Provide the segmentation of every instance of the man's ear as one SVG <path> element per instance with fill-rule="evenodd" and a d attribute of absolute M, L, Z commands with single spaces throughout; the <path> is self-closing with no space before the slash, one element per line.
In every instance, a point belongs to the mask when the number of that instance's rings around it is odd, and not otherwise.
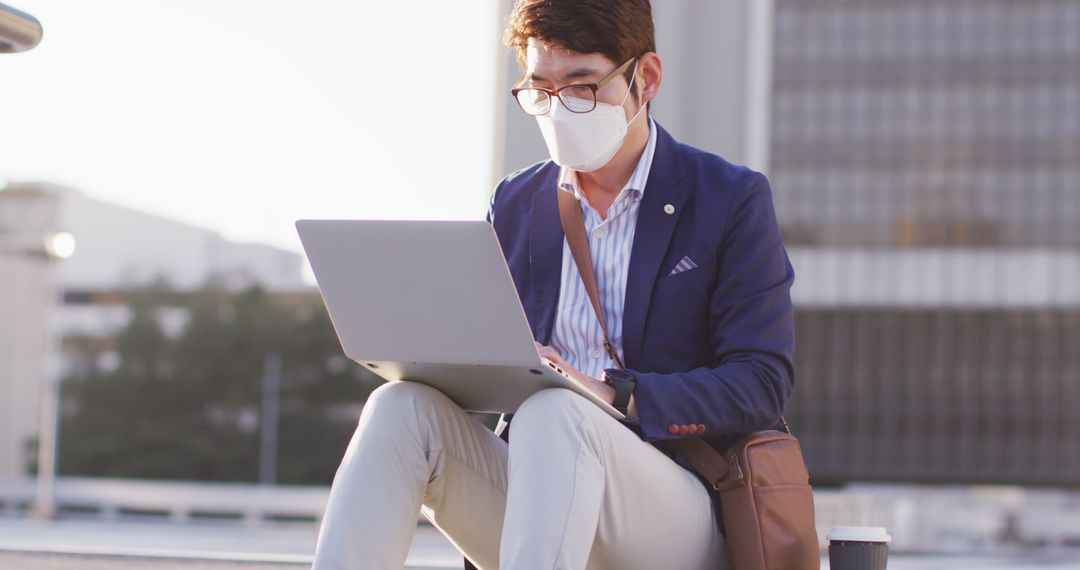
<path fill-rule="evenodd" d="M 652 101 L 658 95 L 662 80 L 662 63 L 660 57 L 654 52 L 648 52 L 640 57 L 638 73 L 638 82 L 641 86 L 641 103 L 646 104 Z"/>

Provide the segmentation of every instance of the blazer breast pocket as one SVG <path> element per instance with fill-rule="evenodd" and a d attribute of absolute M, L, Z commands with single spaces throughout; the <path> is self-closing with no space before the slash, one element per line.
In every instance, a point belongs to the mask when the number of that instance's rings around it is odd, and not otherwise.
<path fill-rule="evenodd" d="M 693 293 L 694 288 L 704 290 L 710 285 L 714 272 L 712 265 L 700 264 L 692 269 L 684 270 L 674 274 L 667 274 L 659 279 L 654 290 L 655 295 L 667 294 L 674 291 L 681 291 L 685 293 Z"/>

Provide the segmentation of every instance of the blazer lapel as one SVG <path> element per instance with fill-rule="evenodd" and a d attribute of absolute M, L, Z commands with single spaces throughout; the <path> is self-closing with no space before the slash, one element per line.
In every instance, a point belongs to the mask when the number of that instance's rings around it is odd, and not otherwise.
<path fill-rule="evenodd" d="M 535 339 L 543 344 L 550 344 L 559 295 L 564 236 L 559 217 L 556 182 L 553 177 L 545 177 L 549 181 L 533 195 L 529 246 L 530 272 L 530 296 L 526 307 Z"/>
<path fill-rule="evenodd" d="M 623 340 L 624 359 L 627 367 L 632 368 L 638 362 L 641 352 L 644 329 L 654 286 L 663 259 L 687 197 L 687 188 L 678 184 L 685 177 L 681 157 L 674 141 L 668 133 L 657 125 L 657 142 L 650 173 L 639 210 L 629 263 L 624 307 Z M 673 213 L 667 213 L 668 206 L 674 207 Z"/>

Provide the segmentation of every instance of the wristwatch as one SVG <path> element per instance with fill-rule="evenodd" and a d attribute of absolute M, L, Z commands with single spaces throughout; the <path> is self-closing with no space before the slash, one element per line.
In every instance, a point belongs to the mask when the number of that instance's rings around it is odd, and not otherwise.
<path fill-rule="evenodd" d="M 621 413 L 627 415 L 630 400 L 636 385 L 635 377 L 630 373 L 622 369 L 612 368 L 604 369 L 601 380 L 615 389 L 615 396 L 612 406 Z"/>

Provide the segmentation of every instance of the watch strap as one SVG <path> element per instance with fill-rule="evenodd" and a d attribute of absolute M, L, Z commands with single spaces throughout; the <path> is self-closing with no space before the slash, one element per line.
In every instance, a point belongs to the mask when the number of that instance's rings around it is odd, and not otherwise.
<path fill-rule="evenodd" d="M 629 404 L 635 387 L 635 381 L 624 378 L 611 379 L 609 384 L 615 389 L 615 395 L 612 406 L 621 413 L 625 415 L 628 413 Z"/>

